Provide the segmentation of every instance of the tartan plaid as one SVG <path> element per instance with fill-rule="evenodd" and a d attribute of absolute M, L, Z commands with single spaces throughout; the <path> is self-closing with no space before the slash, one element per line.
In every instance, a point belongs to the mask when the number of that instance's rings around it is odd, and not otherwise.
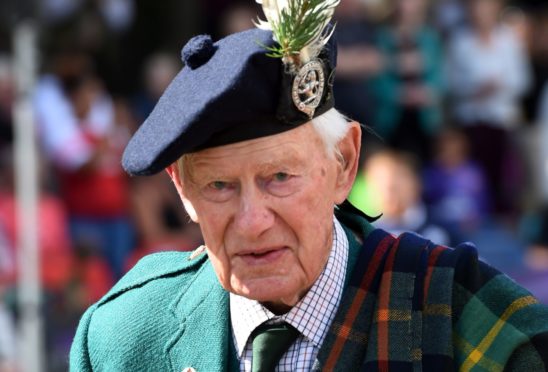
<path fill-rule="evenodd" d="M 536 299 L 506 276 L 477 259 L 477 250 L 469 243 L 461 244 L 455 249 L 439 246 L 412 233 L 406 233 L 397 238 L 381 230 L 374 230 L 366 239 L 360 252 L 336 317 L 314 366 L 314 370 L 425 371 L 457 370 L 461 371 L 544 370 L 548 367 L 548 308 L 537 303 Z M 344 224 L 360 230 L 355 217 L 344 218 L 337 214 Z"/>

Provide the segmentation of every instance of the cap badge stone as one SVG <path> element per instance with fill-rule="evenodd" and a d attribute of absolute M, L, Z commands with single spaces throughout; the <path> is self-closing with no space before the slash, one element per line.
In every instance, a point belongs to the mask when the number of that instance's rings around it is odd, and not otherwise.
<path fill-rule="evenodd" d="M 294 103 L 298 109 L 308 115 L 311 120 L 314 116 L 315 110 L 320 105 L 325 87 L 325 76 L 322 62 L 318 60 L 312 60 L 301 67 L 294 78 L 292 88 L 292 98 Z"/>

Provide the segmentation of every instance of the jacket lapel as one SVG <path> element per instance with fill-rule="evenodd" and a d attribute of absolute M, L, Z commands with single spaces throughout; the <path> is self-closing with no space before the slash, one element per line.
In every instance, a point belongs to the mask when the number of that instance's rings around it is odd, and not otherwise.
<path fill-rule="evenodd" d="M 175 318 L 179 326 L 169 339 L 165 347 L 165 351 L 169 356 L 172 371 L 180 371 L 190 367 L 197 371 L 221 371 L 233 364 L 232 345 L 229 324 L 229 297 L 227 293 L 220 285 L 210 263 L 205 261 L 188 287 L 183 288 L 176 299 L 170 307 L 170 311 Z"/>

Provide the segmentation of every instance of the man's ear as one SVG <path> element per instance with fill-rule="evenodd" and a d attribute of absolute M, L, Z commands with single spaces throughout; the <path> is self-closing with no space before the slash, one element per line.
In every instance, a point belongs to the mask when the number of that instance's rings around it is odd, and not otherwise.
<path fill-rule="evenodd" d="M 166 171 L 171 179 L 181 199 L 187 213 L 193 222 L 198 223 L 198 218 L 195 210 L 192 204 L 189 199 L 185 196 L 184 187 L 180 175 L 180 169 L 176 162 L 166 168 Z"/>
<path fill-rule="evenodd" d="M 351 122 L 350 127 L 346 135 L 338 144 L 338 148 L 342 157 L 338 159 L 339 163 L 338 168 L 336 190 L 336 204 L 342 203 L 348 196 L 355 180 L 358 168 L 361 143 L 361 128 L 358 122 Z"/>

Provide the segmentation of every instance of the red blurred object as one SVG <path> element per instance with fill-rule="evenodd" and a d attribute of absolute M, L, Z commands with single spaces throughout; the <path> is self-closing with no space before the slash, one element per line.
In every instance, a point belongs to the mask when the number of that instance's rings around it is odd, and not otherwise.
<path fill-rule="evenodd" d="M 41 195 L 39 202 L 38 212 L 39 230 L 38 242 L 40 249 L 40 264 L 42 284 L 46 289 L 59 290 L 69 281 L 72 275 L 71 270 L 74 260 L 67 228 L 67 221 L 65 211 L 62 202 L 53 195 Z M 0 225 L 4 226 L 6 235 L 12 247 L 17 246 L 17 231 L 16 200 L 13 194 L 5 192 L 0 192 Z M 4 279 L 11 284 L 15 283 L 16 277 L 16 264 Z M 14 248 L 13 257 L 17 256 Z"/>

